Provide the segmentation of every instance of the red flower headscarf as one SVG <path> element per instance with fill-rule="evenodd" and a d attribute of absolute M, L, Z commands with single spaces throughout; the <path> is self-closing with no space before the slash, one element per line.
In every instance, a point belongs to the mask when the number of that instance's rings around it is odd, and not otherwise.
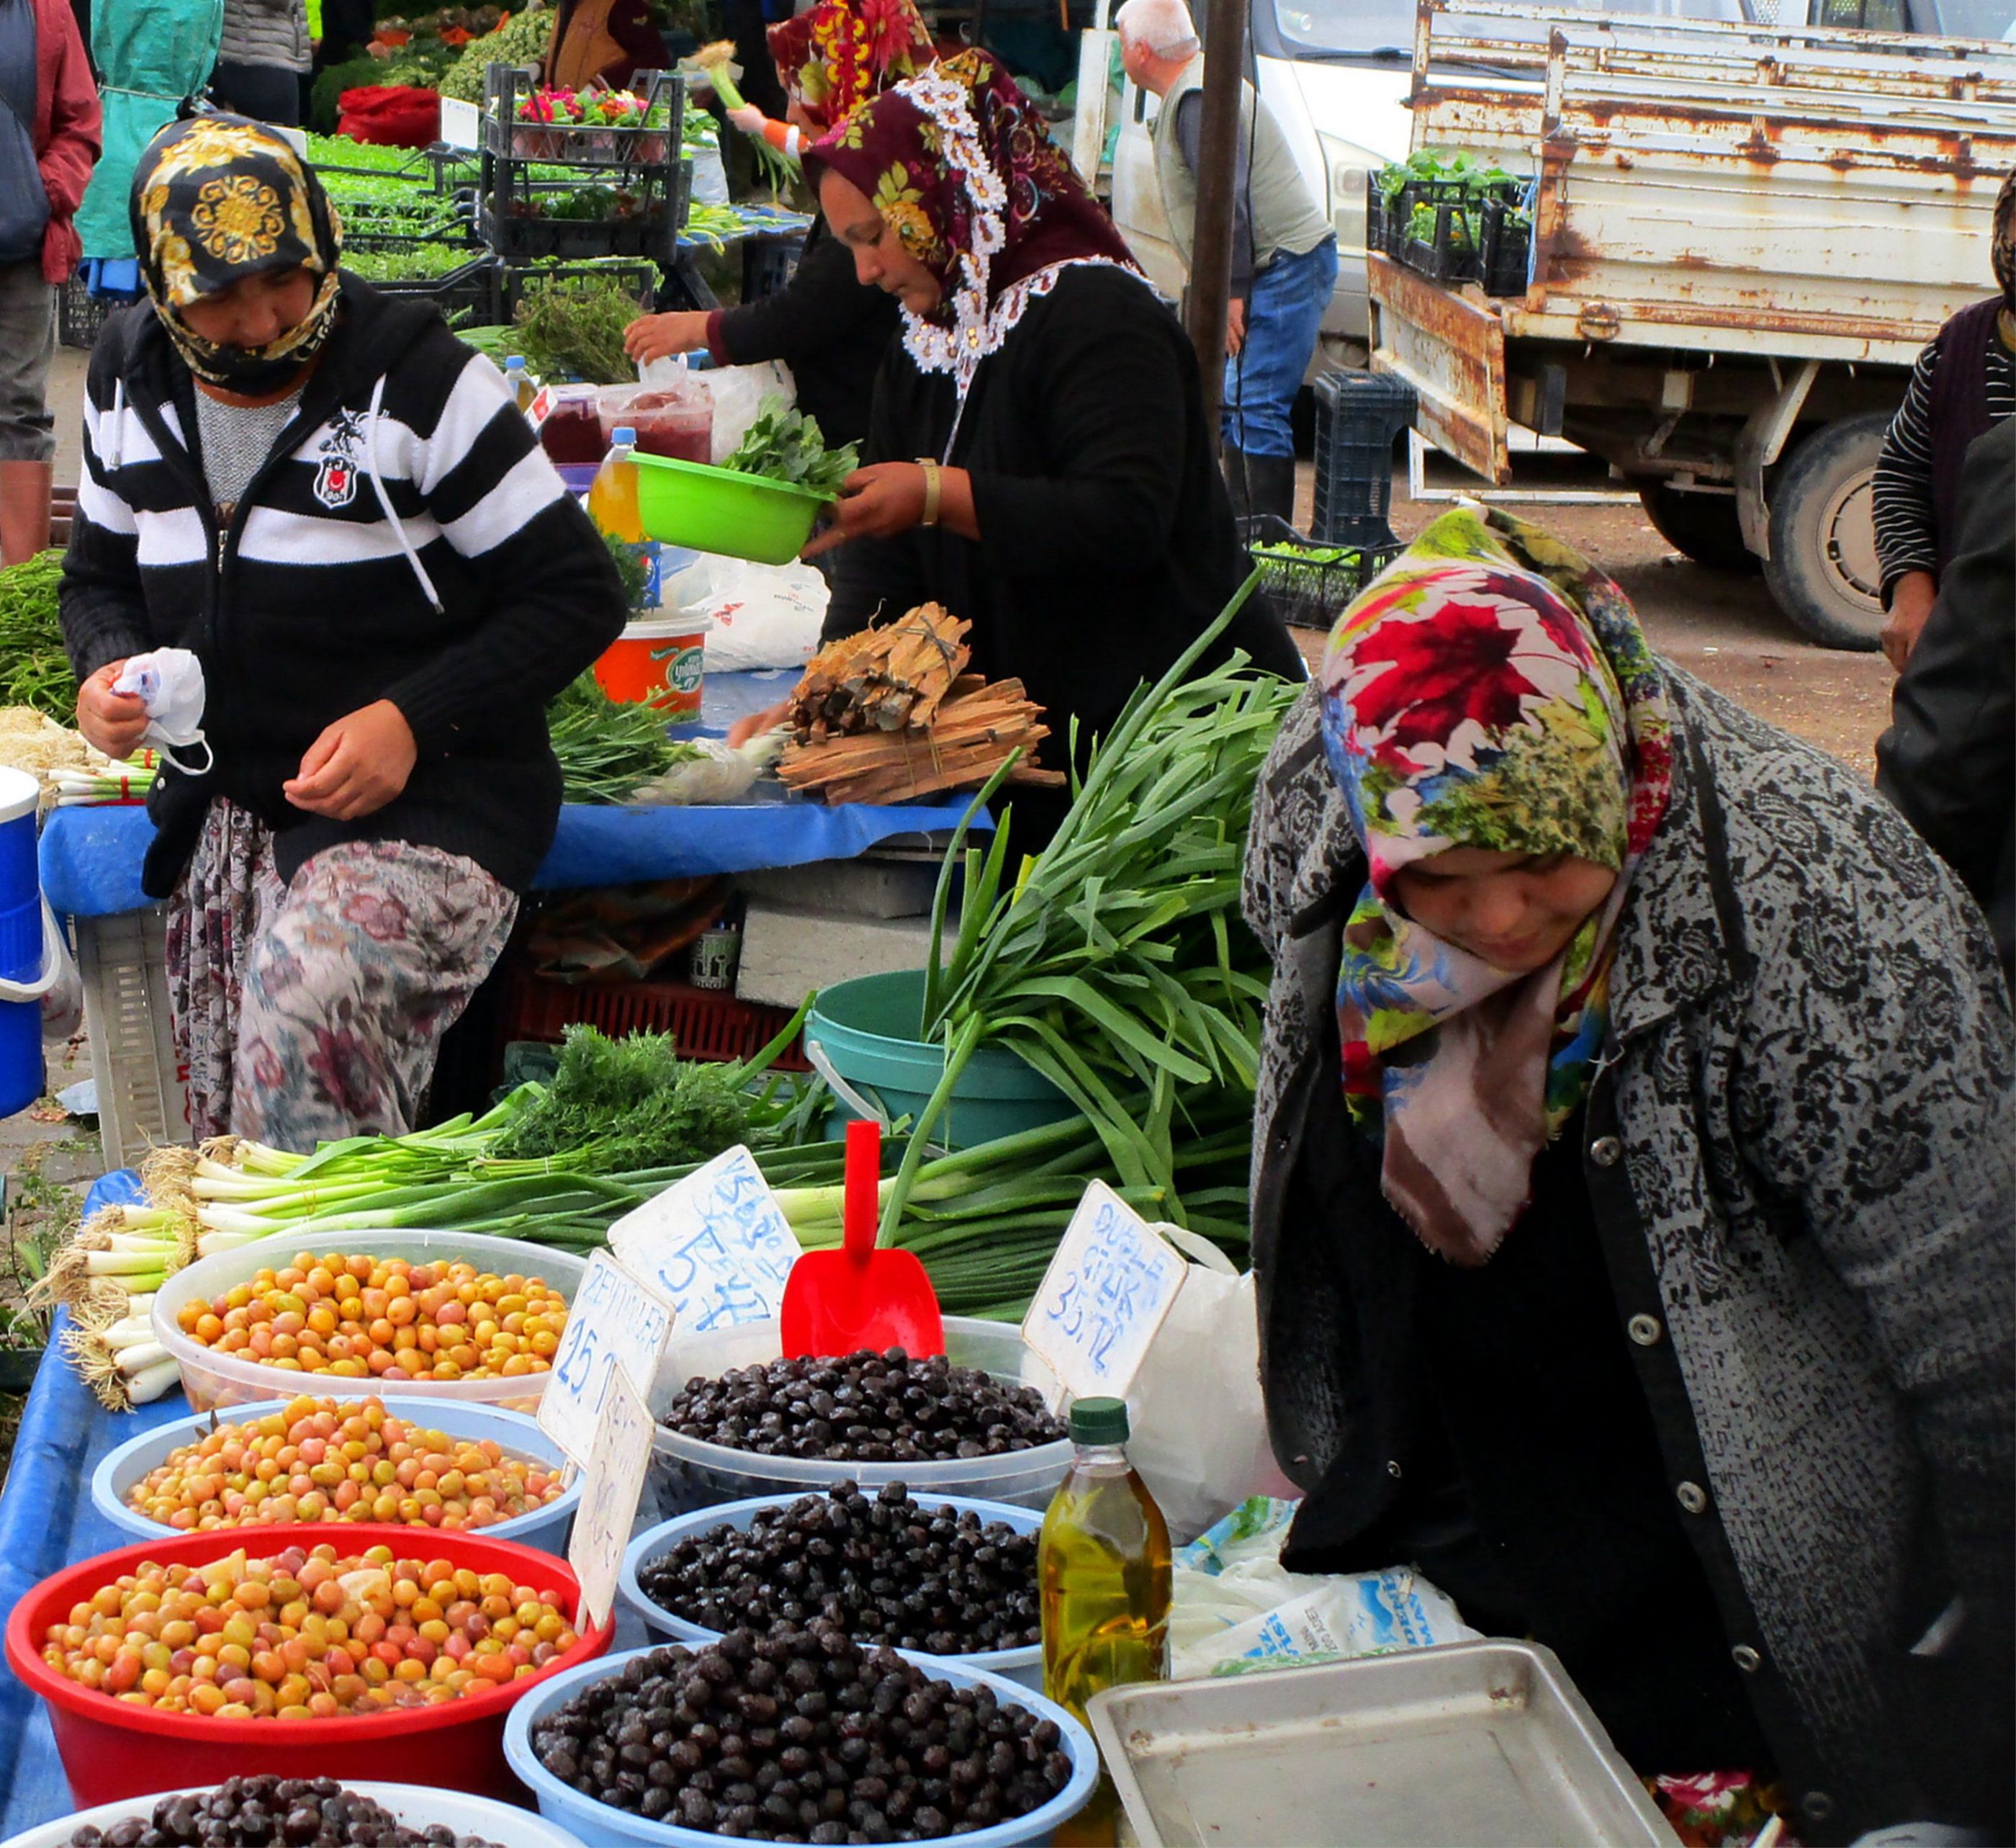
<path fill-rule="evenodd" d="M 819 132 L 830 130 L 870 98 L 931 66 L 936 56 L 934 42 L 912 0 L 821 0 L 812 9 L 769 28 L 767 42 L 784 89 Z"/>
<path fill-rule="evenodd" d="M 1140 273 L 1125 241 L 1074 171 L 1004 67 L 986 52 L 970 49 L 883 93 L 806 150 L 807 172 L 815 185 L 823 164 L 859 189 L 895 229 L 905 250 L 938 279 L 945 294 L 928 319 L 904 312 L 906 349 L 923 371 L 954 373 L 962 398 L 981 360 L 999 348 L 1034 296 L 1046 294 L 1064 265 L 1097 262 Z"/>

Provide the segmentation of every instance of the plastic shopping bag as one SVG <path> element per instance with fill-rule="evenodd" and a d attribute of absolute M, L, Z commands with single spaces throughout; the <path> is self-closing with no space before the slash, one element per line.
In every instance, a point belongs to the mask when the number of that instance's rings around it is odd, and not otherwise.
<path fill-rule="evenodd" d="M 1189 1259 L 1183 1281 L 1127 1393 L 1130 1410 L 1129 1457 L 1145 1479 L 1179 1543 L 1198 1533 L 1251 1496 L 1294 1493 L 1275 1464 L 1269 1446 L 1258 1369 L 1257 1313 L 1254 1282 L 1207 1241 L 1183 1228 L 1160 1224 L 1154 1228 Z"/>
<path fill-rule="evenodd" d="M 708 593 L 693 607 L 711 621 L 705 645 L 704 667 L 707 673 L 802 668 L 817 650 L 830 594 L 826 581 L 811 566 L 794 563 L 776 567 L 723 557 L 713 560 Z"/>

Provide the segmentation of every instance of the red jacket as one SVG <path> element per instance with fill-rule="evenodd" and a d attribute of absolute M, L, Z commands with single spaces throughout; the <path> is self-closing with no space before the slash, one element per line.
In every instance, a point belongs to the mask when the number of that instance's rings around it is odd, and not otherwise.
<path fill-rule="evenodd" d="M 53 285 L 70 278 L 82 252 L 73 222 L 101 148 L 102 110 L 81 38 L 68 0 L 28 0 L 36 13 L 37 82 L 32 139 L 50 211 L 42 250 L 43 275 Z"/>

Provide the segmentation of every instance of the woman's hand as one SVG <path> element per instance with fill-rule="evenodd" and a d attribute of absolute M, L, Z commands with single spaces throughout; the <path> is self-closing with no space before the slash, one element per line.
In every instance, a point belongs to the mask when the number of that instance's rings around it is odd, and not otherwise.
<path fill-rule="evenodd" d="M 708 315 L 701 311 L 647 315 L 630 322 L 625 331 L 625 354 L 638 364 L 691 352 L 706 345 Z"/>
<path fill-rule="evenodd" d="M 727 121 L 745 135 L 754 138 L 761 138 L 767 118 L 761 110 L 746 103 L 725 110 Z"/>
<path fill-rule="evenodd" d="M 1894 672 L 1901 674 L 1936 601 L 1939 583 L 1932 574 L 1921 570 L 1905 572 L 1893 585 L 1889 613 L 1881 636 L 1881 647 Z"/>
<path fill-rule="evenodd" d="M 127 665 L 124 659 L 108 664 L 95 672 L 81 686 L 77 704 L 77 729 L 91 745 L 115 761 L 125 761 L 140 747 L 149 720 L 144 704 L 137 696 L 113 692 L 113 685 Z"/>
<path fill-rule="evenodd" d="M 362 818 L 380 810 L 404 791 L 416 760 L 416 744 L 404 715 L 391 701 L 382 700 L 344 717 L 325 729 L 303 758 L 298 775 L 283 786 L 291 805 L 304 811 L 345 822 Z"/>
<path fill-rule="evenodd" d="M 807 560 L 851 540 L 864 537 L 891 538 L 920 524 L 927 504 L 925 470 L 916 463 L 891 462 L 873 464 L 854 472 L 841 486 L 831 526 L 810 541 L 798 556 Z"/>
<path fill-rule="evenodd" d="M 788 699 L 736 720 L 725 735 L 725 743 L 730 749 L 737 749 L 754 737 L 779 727 L 787 721 L 791 705 Z"/>

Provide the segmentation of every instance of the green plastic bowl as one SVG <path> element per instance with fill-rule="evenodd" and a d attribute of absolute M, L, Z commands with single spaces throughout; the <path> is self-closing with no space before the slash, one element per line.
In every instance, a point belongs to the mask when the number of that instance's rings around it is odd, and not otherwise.
<path fill-rule="evenodd" d="M 639 452 L 636 455 L 640 518 L 647 537 L 667 543 L 774 565 L 792 562 L 807 542 L 819 510 L 836 497 L 748 474 Z"/>

